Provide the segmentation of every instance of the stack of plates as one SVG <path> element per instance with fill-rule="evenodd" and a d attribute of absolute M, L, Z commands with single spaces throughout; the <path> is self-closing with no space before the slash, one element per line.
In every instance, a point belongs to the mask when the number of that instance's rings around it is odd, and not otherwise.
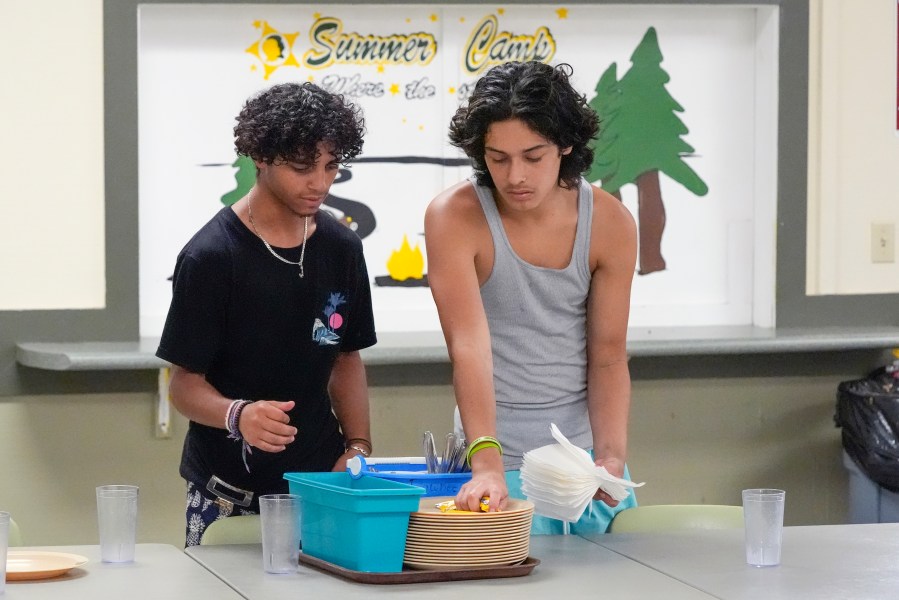
<path fill-rule="evenodd" d="M 419 511 L 411 513 L 403 562 L 413 569 L 463 569 L 475 567 L 513 565 L 520 563 L 528 557 L 531 523 L 534 511 L 534 504 L 526 500 L 509 499 L 507 509 L 501 512 L 482 513 L 464 512 L 442 512 L 435 506 L 440 502 L 453 499 L 446 497 L 427 497 L 421 499 Z"/>

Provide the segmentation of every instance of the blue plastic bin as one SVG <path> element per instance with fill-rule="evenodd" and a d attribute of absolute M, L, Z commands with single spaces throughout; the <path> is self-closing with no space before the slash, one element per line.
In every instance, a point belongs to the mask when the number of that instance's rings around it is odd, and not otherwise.
<path fill-rule="evenodd" d="M 443 496 L 455 496 L 464 483 L 470 480 L 472 476 L 471 472 L 459 473 L 427 473 L 425 462 L 375 462 L 370 458 L 368 462 L 362 457 L 357 457 L 362 466 L 359 475 L 365 477 L 375 477 L 421 487 L 425 489 L 424 497 Z M 348 472 L 352 470 L 348 466 Z"/>
<path fill-rule="evenodd" d="M 418 510 L 423 488 L 389 480 L 371 477 L 354 478 L 348 473 L 285 473 L 284 477 L 289 483 L 290 492 L 301 497 L 301 534 L 302 552 L 351 570 L 369 572 L 401 572 L 410 513 Z"/>

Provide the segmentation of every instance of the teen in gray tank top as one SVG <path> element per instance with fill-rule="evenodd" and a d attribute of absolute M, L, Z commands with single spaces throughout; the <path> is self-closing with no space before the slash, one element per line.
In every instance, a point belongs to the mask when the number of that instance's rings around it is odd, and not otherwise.
<path fill-rule="evenodd" d="M 595 159 L 591 143 L 599 132 L 598 118 L 583 94 L 572 86 L 570 65 L 552 66 L 537 62 L 510 62 L 490 68 L 475 84 L 468 99 L 451 117 L 449 143 L 463 150 L 472 162 L 473 177 L 442 192 L 430 204 L 424 217 L 429 279 L 452 363 L 454 392 L 467 439 L 472 476 L 455 497 L 457 507 L 478 511 L 482 497 L 490 497 L 489 510 L 503 510 L 509 498 L 523 498 L 519 468 L 526 452 L 553 443 L 549 424 L 556 423 L 564 435 L 577 446 L 595 451 L 594 461 L 615 475 L 626 478 L 627 428 L 630 394 L 626 342 L 630 295 L 637 250 L 636 224 L 620 200 L 587 182 L 583 177 Z M 615 512 L 636 503 L 632 494 L 620 502 L 599 488 L 590 507 L 570 529 L 574 532 L 604 532 Z M 562 533 L 562 521 L 535 515 L 531 533 Z"/>
<path fill-rule="evenodd" d="M 578 194 L 578 220 L 571 260 L 564 269 L 555 269 L 535 266 L 526 262 L 515 253 L 507 237 L 491 190 L 473 182 L 493 238 L 494 262 L 491 274 L 480 290 L 489 325 L 494 366 L 498 437 L 502 440 L 505 469 L 519 469 L 524 451 L 555 442 L 550 434 L 550 423 L 554 422 L 572 443 L 584 448 L 592 448 L 592 436 L 587 411 L 586 306 L 591 278 L 588 259 L 594 195 L 589 184 L 581 178 Z"/>

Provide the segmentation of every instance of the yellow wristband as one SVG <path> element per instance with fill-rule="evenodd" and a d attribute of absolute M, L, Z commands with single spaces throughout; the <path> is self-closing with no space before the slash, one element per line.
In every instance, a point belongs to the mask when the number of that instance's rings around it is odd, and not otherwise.
<path fill-rule="evenodd" d="M 466 462 L 469 467 L 471 467 L 471 458 L 474 454 L 483 449 L 493 447 L 497 449 L 502 457 L 503 452 L 501 444 L 495 437 L 489 436 L 483 436 L 474 440 L 469 446 L 466 456 Z"/>

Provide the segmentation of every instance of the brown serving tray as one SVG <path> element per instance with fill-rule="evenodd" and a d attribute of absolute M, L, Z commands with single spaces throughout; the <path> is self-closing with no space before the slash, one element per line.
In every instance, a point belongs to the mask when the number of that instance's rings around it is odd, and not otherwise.
<path fill-rule="evenodd" d="M 516 565 L 473 567 L 465 569 L 451 570 L 421 570 L 405 568 L 400 572 L 366 572 L 351 570 L 335 564 L 306 554 L 300 553 L 298 562 L 355 582 L 371 584 L 394 584 L 423 583 L 466 580 L 516 577 L 527 575 L 541 562 L 538 558 L 528 557 L 521 563 Z"/>

